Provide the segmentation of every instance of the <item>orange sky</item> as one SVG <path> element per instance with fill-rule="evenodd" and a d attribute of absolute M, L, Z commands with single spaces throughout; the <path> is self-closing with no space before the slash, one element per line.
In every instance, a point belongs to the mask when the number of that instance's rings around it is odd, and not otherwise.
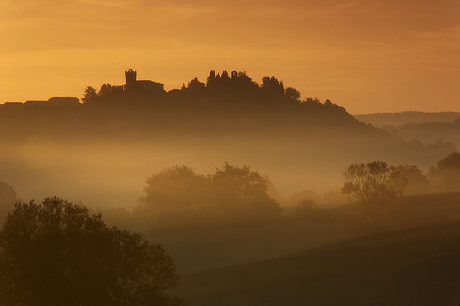
<path fill-rule="evenodd" d="M 311 96 L 326 99 L 343 106 L 352 114 L 375 112 L 395 112 L 411 110 L 428 111 L 460 111 L 460 6 L 458 0 L 365 0 L 361 1 L 333 0 L 236 0 L 232 1 L 200 0 L 193 1 L 174 0 L 0 0 L 0 102 L 34 99 L 47 99 L 52 96 L 82 96 L 84 88 L 89 85 L 99 88 L 103 83 L 124 84 L 124 70 L 131 68 L 138 70 L 138 79 L 150 79 L 164 83 L 167 90 L 177 88 L 196 76 L 204 82 L 210 70 L 244 70 L 260 84 L 262 76 L 275 76 L 289 86 L 297 88 L 304 98 Z"/>

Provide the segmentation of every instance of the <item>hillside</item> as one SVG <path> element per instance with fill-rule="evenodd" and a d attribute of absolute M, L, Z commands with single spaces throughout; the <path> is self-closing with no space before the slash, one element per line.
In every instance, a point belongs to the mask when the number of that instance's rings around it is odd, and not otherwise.
<path fill-rule="evenodd" d="M 187 305 L 265 305 L 371 305 L 432 306 L 457 305 L 460 301 L 460 222 L 447 223 L 383 233 L 328 245 L 271 260 L 260 261 L 187 275 L 182 278 L 181 294 Z"/>
<path fill-rule="evenodd" d="M 113 86 L 105 83 L 99 91 L 87 87 L 83 104 L 75 97 L 55 97 L 45 101 L 32 101 L 5 104 L 0 106 L 0 144 L 4 150 L 0 160 L 1 180 L 13 185 L 23 199 L 42 198 L 57 194 L 75 202 L 83 202 L 94 207 L 135 207 L 142 195 L 145 179 L 153 173 L 174 165 L 187 165 L 201 172 L 208 172 L 226 162 L 236 165 L 250 165 L 271 179 L 278 192 L 285 198 L 302 190 L 324 191 L 333 188 L 340 188 L 343 182 L 342 170 L 353 162 L 383 160 L 391 164 L 414 164 L 425 170 L 456 149 L 449 142 L 440 142 L 430 146 L 401 140 L 389 132 L 358 121 L 342 107 L 330 101 L 311 98 L 300 99 L 300 94 L 294 88 L 286 87 L 275 78 L 263 78 L 261 86 L 242 72 L 223 77 L 211 72 L 206 84 L 194 79 L 182 88 L 165 92 L 161 84 L 127 79 L 126 85 Z"/>
<path fill-rule="evenodd" d="M 378 212 L 372 206 L 362 207 L 346 205 L 328 209 L 314 208 L 302 211 L 295 207 L 284 208 L 285 213 L 282 217 L 266 220 L 254 219 L 245 221 L 241 219 L 230 222 L 221 217 L 181 220 L 177 215 L 176 226 L 148 226 L 153 223 L 144 223 L 144 230 L 138 227 L 147 220 L 132 215 L 120 214 L 116 218 L 116 212 L 103 212 L 103 218 L 108 224 L 143 232 L 143 236 L 152 241 L 160 241 L 174 259 L 180 276 L 201 271 L 279 257 L 292 253 L 362 236 L 414 227 L 450 222 L 460 220 L 460 192 L 456 193 L 430 194 L 401 197 L 394 205 L 387 206 L 387 210 Z"/>

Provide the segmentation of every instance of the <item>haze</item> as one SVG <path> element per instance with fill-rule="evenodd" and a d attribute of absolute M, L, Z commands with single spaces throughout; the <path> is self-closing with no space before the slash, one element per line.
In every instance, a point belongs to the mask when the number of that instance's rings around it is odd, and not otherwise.
<path fill-rule="evenodd" d="M 211 69 L 221 70 L 228 69 L 245 70 L 258 81 L 265 75 L 279 75 L 285 83 L 298 89 L 305 96 L 317 96 L 322 100 L 329 99 L 343 106 L 352 114 L 377 112 L 395 112 L 411 110 L 428 111 L 460 111 L 460 87 L 457 82 L 460 78 L 459 1 L 372 1 L 368 0 L 351 2 L 337 0 L 321 1 L 205 1 L 111 1 L 73 0 L 69 1 L 3 0 L 0 4 L 0 40 L 1 85 L 0 102 L 34 99 L 47 99 L 52 96 L 82 96 L 83 89 L 89 85 L 96 87 L 103 83 L 122 84 L 123 78 L 120 72 L 135 67 L 143 77 L 164 83 L 166 90 L 178 88 L 186 81 L 196 76 L 203 82 Z"/>
<path fill-rule="evenodd" d="M 459 3 L 451 1 L 371 1 L 220 1 L 73 0 L 0 0 L 0 204 L 0 304 L 6 306 L 29 305 L 183 305 L 244 305 L 361 305 L 448 306 L 460 303 L 460 107 L 460 32 Z"/>

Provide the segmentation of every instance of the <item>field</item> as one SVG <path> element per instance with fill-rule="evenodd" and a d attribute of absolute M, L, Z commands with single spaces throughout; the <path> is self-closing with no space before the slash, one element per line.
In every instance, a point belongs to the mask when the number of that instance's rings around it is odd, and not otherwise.
<path fill-rule="evenodd" d="M 181 294 L 187 305 L 320 305 L 439 305 L 458 305 L 460 297 L 460 221 L 452 222 L 382 233 L 327 245 L 270 260 L 259 261 L 186 275 L 182 279 Z"/>

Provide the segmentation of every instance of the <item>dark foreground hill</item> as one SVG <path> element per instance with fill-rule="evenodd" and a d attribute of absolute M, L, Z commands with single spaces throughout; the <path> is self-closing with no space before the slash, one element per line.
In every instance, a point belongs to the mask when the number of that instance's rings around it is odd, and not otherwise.
<path fill-rule="evenodd" d="M 262 261 L 192 274 L 182 278 L 181 294 L 187 305 L 265 305 L 386 305 L 418 305 L 434 305 L 439 306 L 460 304 L 460 222 L 447 223 L 384 233 L 346 241 L 329 245 L 271 260 Z"/>

